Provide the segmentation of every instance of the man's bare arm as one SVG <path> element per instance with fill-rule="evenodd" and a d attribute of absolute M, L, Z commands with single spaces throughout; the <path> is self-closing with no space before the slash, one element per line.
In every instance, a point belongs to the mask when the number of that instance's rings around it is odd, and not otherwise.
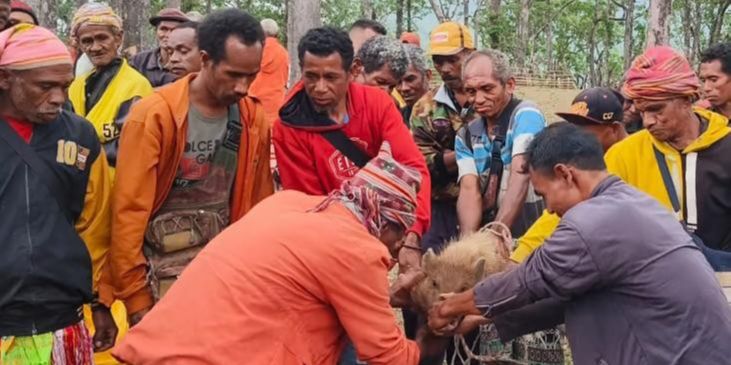
<path fill-rule="evenodd" d="M 479 229 L 482 218 L 482 197 L 480 192 L 479 179 L 477 175 L 465 175 L 460 181 L 460 191 L 457 203 L 457 209 L 461 233 L 462 235 L 474 232 Z"/>
<path fill-rule="evenodd" d="M 518 155 L 513 157 L 513 161 L 511 165 L 510 174 L 506 191 L 501 203 L 501 205 L 496 216 L 496 220 L 505 224 L 506 226 L 511 227 L 521 212 L 527 195 L 530 181 L 529 175 L 524 170 L 523 166 L 526 161 L 525 155 Z"/>

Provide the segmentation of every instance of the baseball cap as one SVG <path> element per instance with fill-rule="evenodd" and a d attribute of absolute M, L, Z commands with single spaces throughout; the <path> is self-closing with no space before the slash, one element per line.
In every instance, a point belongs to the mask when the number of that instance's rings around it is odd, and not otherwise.
<path fill-rule="evenodd" d="M 455 22 L 446 22 L 440 24 L 431 32 L 430 39 L 430 55 L 436 55 L 447 56 L 454 55 L 465 49 L 475 49 L 474 42 L 471 31 L 465 25 Z"/>
<path fill-rule="evenodd" d="M 186 22 L 190 20 L 180 9 L 174 8 L 165 8 L 160 10 L 157 15 L 149 19 L 150 24 L 156 27 L 163 21 Z"/>
<path fill-rule="evenodd" d="M 624 101 L 621 95 L 610 88 L 594 87 L 583 91 L 576 96 L 572 103 L 570 112 L 564 113 L 556 113 L 556 115 L 573 124 L 607 124 L 621 123 L 623 119 L 623 105 Z"/>
<path fill-rule="evenodd" d="M 418 34 L 411 32 L 405 32 L 400 36 L 400 40 L 402 43 L 416 45 L 414 46 L 420 47 L 420 38 Z"/>

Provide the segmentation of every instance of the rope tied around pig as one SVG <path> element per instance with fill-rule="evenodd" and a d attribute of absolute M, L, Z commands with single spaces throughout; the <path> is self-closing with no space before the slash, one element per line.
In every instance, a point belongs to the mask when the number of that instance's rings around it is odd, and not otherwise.
<path fill-rule="evenodd" d="M 505 356 L 483 355 L 477 354 L 473 351 L 483 352 L 475 348 L 487 331 L 487 326 L 480 326 L 480 335 L 470 347 L 463 335 L 456 335 L 453 337 L 455 349 L 461 348 L 463 351 L 455 351 L 451 364 L 457 365 L 457 361 L 462 364 L 467 363 L 471 360 L 475 360 L 482 364 L 505 364 L 528 365 L 531 363 L 510 359 Z M 478 231 L 484 233 L 488 232 L 494 235 L 498 240 L 497 250 L 499 255 L 508 261 L 510 255 L 512 243 L 512 236 L 509 228 L 501 222 L 494 221 L 487 224 Z M 459 326 L 460 319 L 456 325 Z M 468 358 L 463 358 L 463 355 Z"/>

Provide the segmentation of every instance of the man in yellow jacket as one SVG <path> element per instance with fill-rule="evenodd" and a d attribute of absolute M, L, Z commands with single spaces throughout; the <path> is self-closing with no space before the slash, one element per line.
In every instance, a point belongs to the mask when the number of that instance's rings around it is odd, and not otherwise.
<path fill-rule="evenodd" d="M 116 166 L 118 141 L 122 125 L 133 102 L 152 93 L 153 89 L 148 80 L 128 64 L 118 53 L 123 39 L 122 21 L 107 4 L 89 3 L 80 8 L 75 14 L 72 25 L 71 34 L 81 49 L 89 58 L 94 67 L 92 71 L 76 78 L 69 89 L 70 100 L 76 113 L 90 121 L 94 126 L 112 167 Z"/>
<path fill-rule="evenodd" d="M 731 130 L 727 126 L 727 119 L 719 114 L 692 107 L 699 95 L 701 83 L 684 57 L 668 47 L 657 47 L 650 49 L 636 59 L 627 74 L 624 94 L 631 98 L 642 116 L 645 129 L 632 135 L 610 148 L 605 155 L 608 171 L 618 176 L 628 183 L 652 196 L 678 215 L 678 219 L 687 223 L 689 229 L 705 242 L 704 252 L 710 261 L 731 251 L 731 208 Z M 519 241 L 519 245 L 512 257 L 514 261 L 522 261 L 546 239 L 552 234 L 559 221 L 556 215 L 545 213 Z M 669 178 L 663 178 L 663 164 L 667 169 Z M 665 180 L 672 181 L 671 188 L 666 184 Z"/>

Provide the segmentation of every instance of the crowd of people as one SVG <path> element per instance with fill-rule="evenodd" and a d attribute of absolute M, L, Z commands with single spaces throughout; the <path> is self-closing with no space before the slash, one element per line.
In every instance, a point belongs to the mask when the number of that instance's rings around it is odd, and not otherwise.
<path fill-rule="evenodd" d="M 597 87 L 584 90 L 556 117 L 543 115 L 540 104 L 519 98 L 509 58 L 499 50 L 477 48 L 469 27 L 449 20 L 431 30 L 427 51 L 415 32 L 391 37 L 384 26 L 372 20 L 358 20 L 347 31 L 328 26 L 310 29 L 297 45 L 300 80 L 289 86 L 290 56 L 278 40 L 279 27 L 273 19 L 260 20 L 239 9 L 221 9 L 205 16 L 165 8 L 149 20 L 159 45 L 134 55 L 123 53 L 123 21 L 110 6 L 95 1 L 82 5 L 74 14 L 67 44 L 39 24 L 34 9 L 21 1 L 0 0 L 0 133 L 0 204 L 5 217 L 0 223 L 4 254 L 0 260 L 0 364 L 67 365 L 110 364 L 442 364 L 445 357 L 460 351 L 449 339 L 456 334 L 473 339 L 487 325 L 503 345 L 520 336 L 564 326 L 575 364 L 728 364 L 731 360 L 731 308 L 713 272 L 731 270 L 731 43 L 716 44 L 702 53 L 699 65 L 693 65 L 679 52 L 667 46 L 650 47 L 635 59 L 618 88 Z M 427 314 L 412 308 L 410 289 L 424 279 L 420 259 L 427 250 L 441 251 L 449 241 L 474 233 L 490 221 L 504 224 L 515 239 L 510 268 L 458 293 L 446 293 Z M 392 307 L 403 309 L 403 328 L 397 325 Z M 561 360 L 532 357 L 532 363 L 560 364 Z M 505 354 L 507 345 L 483 351 L 485 355 Z M 398 265 L 398 277 L 389 284 L 388 273 Z"/>

